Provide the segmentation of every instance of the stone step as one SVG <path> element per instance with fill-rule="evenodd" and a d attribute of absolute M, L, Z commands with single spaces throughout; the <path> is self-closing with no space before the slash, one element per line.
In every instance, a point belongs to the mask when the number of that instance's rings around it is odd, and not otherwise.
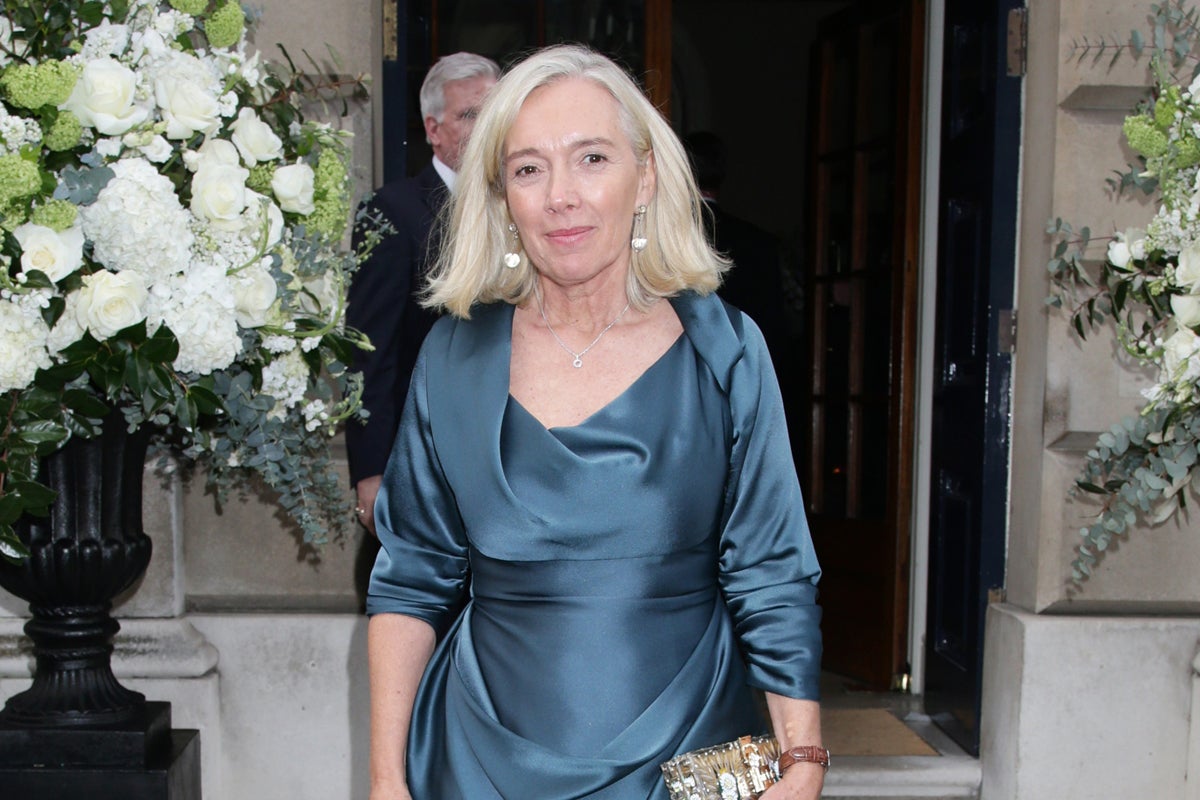
<path fill-rule="evenodd" d="M 939 752 L 936 756 L 836 756 L 826 779 L 822 797 L 828 800 L 835 798 L 854 798 L 858 800 L 925 800 L 932 797 L 941 800 L 978 800 L 981 781 L 980 761 L 964 752 L 922 713 L 910 712 L 900 717 L 908 726 Z"/>

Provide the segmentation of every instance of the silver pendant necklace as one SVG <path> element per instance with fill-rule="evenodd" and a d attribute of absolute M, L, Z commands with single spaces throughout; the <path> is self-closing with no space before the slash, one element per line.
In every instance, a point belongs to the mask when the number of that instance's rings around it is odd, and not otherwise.
<path fill-rule="evenodd" d="M 536 292 L 540 314 L 549 331 L 560 347 L 573 356 L 572 366 L 578 369 L 583 366 L 582 357 L 595 346 L 610 329 L 617 324 L 630 307 L 629 301 L 614 320 L 605 327 L 589 345 L 579 352 L 573 351 L 557 334 L 550 323 L 545 313 L 540 292 Z"/>

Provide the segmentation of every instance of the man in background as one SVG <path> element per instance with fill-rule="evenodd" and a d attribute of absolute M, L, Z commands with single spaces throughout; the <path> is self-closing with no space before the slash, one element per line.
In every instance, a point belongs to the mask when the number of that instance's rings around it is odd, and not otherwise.
<path fill-rule="evenodd" d="M 684 136 L 684 144 L 692 163 L 694 174 L 708 212 L 704 220 L 715 249 L 732 259 L 734 266 L 725 276 L 719 292 L 721 297 L 750 316 L 761 329 L 778 372 L 790 360 L 788 327 L 786 317 L 782 271 L 783 248 L 779 239 L 756 225 L 729 212 L 720 202 L 720 190 L 726 175 L 726 156 L 724 144 L 716 134 L 700 131 Z"/>
<path fill-rule="evenodd" d="M 354 277 L 348 293 L 347 324 L 367 334 L 375 351 L 357 351 L 351 368 L 363 372 L 363 406 L 370 414 L 365 425 L 352 423 L 345 428 L 350 474 L 356 493 L 356 514 L 367 530 L 374 534 L 374 504 L 398 425 L 419 348 L 437 316 L 417 303 L 423 280 L 438 251 L 436 237 L 431 235 L 436 217 L 452 190 L 465 146 L 486 93 L 500 76 L 498 64 L 473 53 L 457 53 L 441 57 L 428 72 L 420 91 L 420 107 L 427 139 L 433 151 L 433 160 L 414 177 L 387 183 L 367 202 L 371 216 L 379 216 L 395 229 L 379 243 Z"/>

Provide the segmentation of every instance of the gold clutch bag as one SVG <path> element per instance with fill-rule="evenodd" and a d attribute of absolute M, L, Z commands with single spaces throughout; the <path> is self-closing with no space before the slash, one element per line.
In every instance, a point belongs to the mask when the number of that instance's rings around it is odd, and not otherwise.
<path fill-rule="evenodd" d="M 777 740 L 770 736 L 743 736 L 737 740 L 681 754 L 662 764 L 661 769 L 671 800 L 757 800 L 764 791 L 780 779 L 778 764 L 780 753 Z"/>

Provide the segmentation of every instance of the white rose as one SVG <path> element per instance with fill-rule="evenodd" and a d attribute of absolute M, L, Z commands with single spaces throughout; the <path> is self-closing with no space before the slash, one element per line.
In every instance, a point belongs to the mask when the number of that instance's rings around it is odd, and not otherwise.
<path fill-rule="evenodd" d="M 1178 263 L 1175 273 L 1175 284 L 1180 287 L 1188 289 L 1191 293 L 1196 293 L 1200 286 L 1200 246 L 1193 246 L 1184 250 L 1179 254 Z"/>
<path fill-rule="evenodd" d="M 78 293 L 79 300 L 76 309 L 76 317 L 80 326 L 88 330 L 98 339 L 105 339 L 145 318 L 144 305 L 148 295 L 143 279 L 138 273 L 127 270 L 119 273 L 100 271 L 84 277 L 82 287 Z"/>
<path fill-rule="evenodd" d="M 238 274 L 233 281 L 233 289 L 237 322 L 242 328 L 255 328 L 266 324 L 268 312 L 274 303 L 277 295 L 277 287 L 274 279 L 266 268 L 260 264 L 249 268 Z"/>
<path fill-rule="evenodd" d="M 282 210 L 303 215 L 311 214 L 315 208 L 313 201 L 314 187 L 314 174 L 312 168 L 302 162 L 297 164 L 280 167 L 275 172 L 271 182 L 271 188 Z"/>
<path fill-rule="evenodd" d="M 198 132 L 209 133 L 216 129 L 220 119 L 217 98 L 196 83 L 167 73 L 154 81 L 155 100 L 162 111 L 163 119 L 167 122 L 166 137 L 172 139 L 186 139 Z"/>
<path fill-rule="evenodd" d="M 1140 261 L 1146 259 L 1146 234 L 1144 230 L 1140 229 L 1131 229 L 1126 231 L 1124 237 L 1129 246 L 1130 252 L 1133 259 Z"/>
<path fill-rule="evenodd" d="M 1173 295 L 1170 300 L 1172 311 L 1179 325 L 1189 328 L 1200 326 L 1200 297 L 1192 295 Z"/>
<path fill-rule="evenodd" d="M 150 110 L 135 104 L 136 77 L 133 71 L 111 58 L 99 58 L 86 63 L 70 97 L 61 108 L 72 111 L 84 126 L 92 127 L 104 135 L 115 136 L 123 134 L 146 119 Z"/>
<path fill-rule="evenodd" d="M 244 160 L 246 166 L 252 166 L 256 163 L 279 159 L 283 157 L 282 141 L 269 126 L 259 118 L 255 110 L 251 108 L 241 108 L 238 119 L 231 124 L 231 138 Z"/>
<path fill-rule="evenodd" d="M 5 66 L 11 62 L 11 57 L 7 54 L 12 51 L 13 40 L 12 35 L 13 31 L 11 22 L 7 16 L 0 16 L 0 67 Z"/>
<path fill-rule="evenodd" d="M 1110 263 L 1119 268 L 1126 268 L 1130 261 L 1132 256 L 1129 247 L 1127 243 L 1118 238 L 1113 238 L 1108 245 L 1107 258 Z"/>
<path fill-rule="evenodd" d="M 201 166 L 192 178 L 191 189 L 192 194 L 190 207 L 193 214 L 221 229 L 230 230 L 241 228 L 241 215 L 246 208 L 247 194 L 245 182 L 249 175 L 249 171 L 239 166 L 210 162 Z"/>
<path fill-rule="evenodd" d="M 236 166 L 240 164 L 240 158 L 237 149 L 230 141 L 208 136 L 198 150 L 189 150 L 184 153 L 183 160 L 188 169 L 194 172 L 206 164 L 211 163 Z"/>
<path fill-rule="evenodd" d="M 331 280 L 327 272 L 322 274 L 300 280 L 301 292 L 299 296 L 299 303 L 302 310 L 314 316 L 320 316 L 329 309 L 335 307 L 337 299 L 335 282 Z"/>
<path fill-rule="evenodd" d="M 82 264 L 84 237 L 81 227 L 76 225 L 60 233 L 48 227 L 27 223 L 17 227 L 12 233 L 22 248 L 21 265 L 23 272 L 37 270 L 43 273 L 52 281 L 57 282 L 79 268 Z"/>
<path fill-rule="evenodd" d="M 258 237 L 263 229 L 264 219 L 262 215 L 266 214 L 265 225 L 266 241 L 262 246 L 268 250 L 273 247 L 281 241 L 284 227 L 284 219 L 278 206 L 269 198 L 248 189 L 246 193 L 247 208 L 256 210 L 250 222 L 259 233 L 255 234 L 254 242 L 260 244 Z"/>
<path fill-rule="evenodd" d="M 1173 381 L 1183 377 L 1195 360 L 1200 359 L 1200 338 L 1191 331 L 1185 328 L 1180 328 L 1164 342 L 1163 365 L 1162 370 L 1168 381 Z"/>

